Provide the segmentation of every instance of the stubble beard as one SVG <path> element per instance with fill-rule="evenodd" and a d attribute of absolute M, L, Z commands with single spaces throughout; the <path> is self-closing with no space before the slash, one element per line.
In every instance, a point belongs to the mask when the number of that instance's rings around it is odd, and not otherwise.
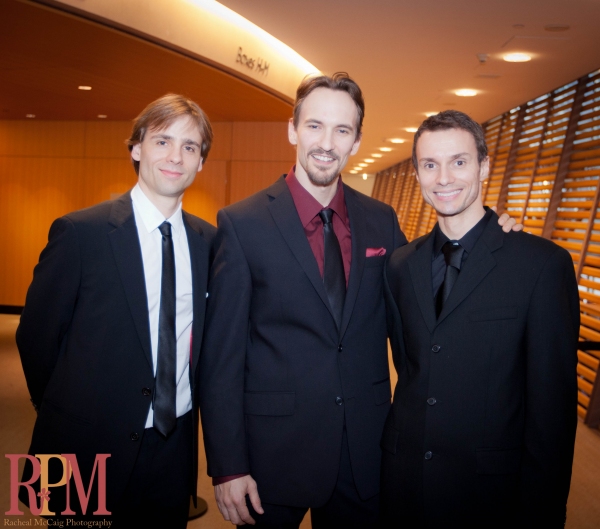
<path fill-rule="evenodd" d="M 306 172 L 308 177 L 310 181 L 313 185 L 318 186 L 326 187 L 332 184 L 339 174 L 340 170 L 339 164 L 336 168 L 330 170 L 330 172 L 320 171 L 309 168 L 307 168 Z M 314 154 L 320 154 L 330 156 L 334 158 L 339 163 L 339 159 L 336 155 L 332 153 L 328 153 L 321 151 L 313 151 L 308 155 L 311 156 Z"/>

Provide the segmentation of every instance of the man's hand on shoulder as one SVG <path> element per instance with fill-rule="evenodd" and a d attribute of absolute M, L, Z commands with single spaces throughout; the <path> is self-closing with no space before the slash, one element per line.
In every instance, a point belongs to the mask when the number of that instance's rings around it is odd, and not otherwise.
<path fill-rule="evenodd" d="M 230 521 L 232 524 L 239 525 L 249 524 L 254 525 L 255 521 L 251 516 L 246 504 L 245 496 L 248 495 L 251 503 L 255 511 L 260 514 L 264 512 L 262 508 L 255 480 L 249 475 L 241 477 L 215 486 L 215 496 L 218 507 L 225 520 Z"/>
<path fill-rule="evenodd" d="M 520 231 L 524 228 L 523 224 L 515 222 L 517 221 L 511 217 L 507 213 L 503 213 L 503 214 L 499 216 L 498 224 L 501 226 L 503 231 L 507 233 L 511 231 Z M 496 212 L 498 211 L 495 205 L 491 209 Z"/>

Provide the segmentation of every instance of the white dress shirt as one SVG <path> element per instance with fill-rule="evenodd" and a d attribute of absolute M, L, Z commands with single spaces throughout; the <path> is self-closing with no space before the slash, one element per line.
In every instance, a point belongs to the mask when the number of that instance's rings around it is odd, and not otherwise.
<path fill-rule="evenodd" d="M 131 191 L 134 214 L 141 248 L 147 297 L 154 377 L 156 374 L 159 320 L 162 266 L 162 236 L 158 228 L 165 220 L 171 223 L 175 260 L 176 296 L 176 348 L 177 352 L 176 379 L 177 388 L 176 395 L 176 413 L 178 418 L 192 409 L 189 375 L 191 333 L 193 317 L 193 293 L 190 255 L 186 231 L 183 222 L 181 203 L 173 215 L 167 219 L 159 211 L 146 196 L 138 184 Z M 145 428 L 153 427 L 153 410 L 150 406 Z"/>

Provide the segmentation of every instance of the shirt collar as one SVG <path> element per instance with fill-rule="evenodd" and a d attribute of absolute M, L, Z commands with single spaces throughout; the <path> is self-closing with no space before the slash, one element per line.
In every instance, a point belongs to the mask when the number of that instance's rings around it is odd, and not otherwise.
<path fill-rule="evenodd" d="M 309 224 L 320 211 L 326 208 L 331 208 L 344 222 L 347 217 L 347 211 L 345 201 L 341 175 L 338 178 L 337 189 L 335 194 L 328 206 L 322 206 L 299 182 L 295 174 L 295 165 L 289 172 L 285 179 L 291 194 L 302 224 L 305 229 Z"/>
<path fill-rule="evenodd" d="M 485 206 L 486 212 L 485 214 L 476 225 L 472 228 L 458 241 L 467 253 L 470 253 L 473 249 L 476 243 L 483 232 L 492 214 L 492 210 L 486 207 Z M 441 254 L 442 246 L 450 239 L 443 233 L 439 227 L 439 224 L 436 224 L 434 235 L 433 259 L 434 259 Z"/>
<path fill-rule="evenodd" d="M 173 237 L 177 235 L 183 227 L 182 208 L 181 201 L 174 213 L 170 218 L 166 219 L 162 213 L 156 207 L 144 193 L 138 183 L 134 187 L 131 192 L 133 206 L 140 217 L 148 233 L 156 229 L 166 220 L 171 224 Z"/>

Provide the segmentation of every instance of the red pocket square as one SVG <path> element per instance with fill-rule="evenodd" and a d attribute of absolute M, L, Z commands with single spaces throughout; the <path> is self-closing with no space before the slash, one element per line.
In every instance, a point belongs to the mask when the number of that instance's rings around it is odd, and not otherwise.
<path fill-rule="evenodd" d="M 367 248 L 366 251 L 366 256 L 367 258 L 371 257 L 380 256 L 384 256 L 386 253 L 386 249 L 383 247 L 379 248 Z"/>

